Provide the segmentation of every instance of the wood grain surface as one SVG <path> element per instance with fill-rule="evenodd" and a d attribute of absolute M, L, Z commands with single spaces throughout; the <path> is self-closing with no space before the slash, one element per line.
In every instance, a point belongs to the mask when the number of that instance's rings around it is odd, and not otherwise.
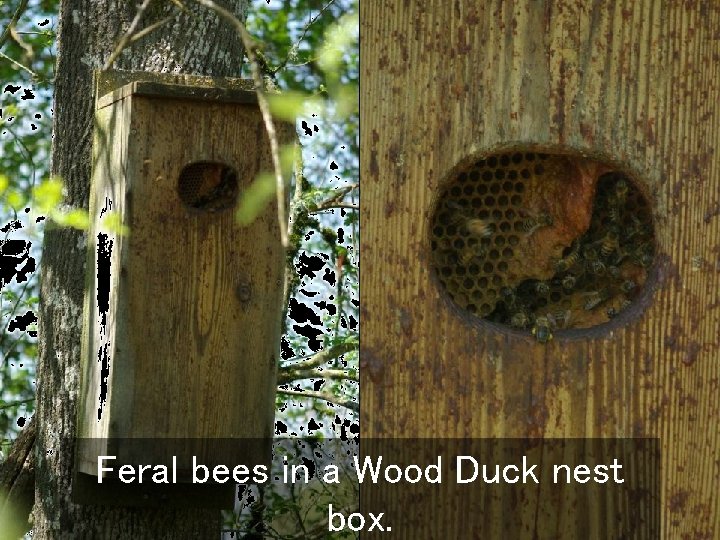
<path fill-rule="evenodd" d="M 720 154 L 717 150 L 720 128 L 720 6 L 714 2 L 645 1 L 402 1 L 361 2 L 361 162 L 363 181 L 361 220 L 363 235 L 361 380 L 363 437 L 598 437 L 609 438 L 658 437 L 662 452 L 660 490 L 661 538 L 714 538 L 720 536 L 720 390 Z M 439 287 L 430 265 L 428 224 L 440 189 L 457 163 L 487 151 L 520 145 L 570 150 L 619 163 L 633 172 L 653 208 L 657 253 L 647 296 L 626 315 L 593 331 L 557 337 L 544 346 L 529 335 L 489 325 L 455 308 Z M 584 522 L 602 538 L 617 537 L 624 529 L 608 520 L 577 514 L 570 526 L 537 532 L 540 538 L 569 537 Z M 465 537 L 449 513 L 428 537 Z M 530 538 L 536 515 L 523 517 Z M 388 514 L 408 501 L 389 502 Z"/>
<path fill-rule="evenodd" d="M 86 301 L 87 321 L 80 434 L 86 437 L 118 437 L 117 459 L 153 463 L 167 455 L 184 455 L 219 463 L 232 463 L 241 458 L 212 439 L 272 438 L 276 371 L 280 328 L 284 252 L 278 241 L 276 207 L 270 203 L 249 226 L 241 226 L 234 215 L 238 204 L 258 173 L 271 169 L 270 149 L 259 110 L 256 105 L 160 96 L 131 94 L 98 110 L 95 144 L 94 182 L 90 208 L 93 224 L 90 268 L 96 268 L 96 233 L 104 231 L 113 242 L 110 301 L 105 327 L 102 331 L 96 296 L 97 276 L 90 274 Z M 226 164 L 236 171 L 240 197 L 231 205 L 188 207 L 181 199 L 178 183 L 185 165 L 208 161 L 207 178 L 197 179 L 198 189 L 208 191 L 208 178 L 222 169 L 214 163 Z M 104 342 L 109 344 L 108 395 L 100 423 L 97 416 L 101 375 L 97 352 Z M 135 450 L 124 438 L 176 439 L 174 445 L 148 456 L 148 444 Z M 103 209 L 117 211 L 129 229 L 128 236 L 120 236 L 103 222 Z M 293 126 L 279 125 L 281 144 L 293 141 Z M 81 470 L 93 474 L 97 468 L 91 448 Z M 266 454 L 241 457 L 250 462 L 266 462 Z"/>

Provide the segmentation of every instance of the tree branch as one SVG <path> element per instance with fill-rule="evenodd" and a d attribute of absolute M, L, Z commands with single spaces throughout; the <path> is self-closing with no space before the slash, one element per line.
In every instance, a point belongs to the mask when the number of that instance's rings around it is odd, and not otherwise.
<path fill-rule="evenodd" d="M 320 371 L 316 369 L 312 371 L 289 370 L 281 373 L 278 376 L 278 385 L 287 384 L 300 380 L 316 378 L 321 379 L 344 380 L 350 380 L 355 382 L 359 382 L 357 375 L 351 375 L 344 370 L 334 369 L 336 370 L 329 369 Z"/>
<path fill-rule="evenodd" d="M 291 46 L 288 52 L 288 55 L 283 62 L 272 71 L 274 74 L 287 66 L 291 56 L 298 50 L 300 45 L 304 39 L 311 25 L 315 23 L 319 18 L 336 0 L 329 0 L 326 5 L 323 6 L 315 17 L 311 17 L 307 24 L 305 26 L 297 41 Z"/>
<path fill-rule="evenodd" d="M 281 394 L 306 398 L 323 400 L 324 401 L 348 408 L 354 412 L 359 412 L 359 407 L 358 403 L 346 398 L 320 392 L 310 391 L 305 391 L 289 390 L 278 388 L 278 393 Z"/>
<path fill-rule="evenodd" d="M 36 423 L 34 415 L 14 442 L 7 458 L 0 466 L 0 523 L 5 524 L 17 522 L 18 518 L 26 520 L 26 531 L 30 528 L 28 521 L 34 500 L 35 470 L 35 456 L 34 447 L 36 436 Z"/>
<path fill-rule="evenodd" d="M 329 202 L 327 203 L 322 203 L 315 209 L 311 212 L 312 214 L 319 213 L 326 210 L 336 208 L 342 208 L 354 210 L 358 210 L 360 209 L 359 205 L 354 203 L 336 202 Z"/>
<path fill-rule="evenodd" d="M 280 367 L 280 372 L 287 371 L 306 371 L 320 366 L 344 354 L 357 349 L 357 343 L 353 342 L 344 342 L 322 350 L 303 361 L 292 363 L 292 360 Z"/>
<path fill-rule="evenodd" d="M 21 1 L 15 12 L 7 25 L 0 36 L 0 49 L 4 45 L 11 33 L 11 31 L 17 23 L 19 19 L 22 15 L 26 8 L 29 0 L 21 0 Z"/>
<path fill-rule="evenodd" d="M 302 147 L 299 141 L 295 143 L 294 152 L 294 165 L 295 187 L 293 197 L 291 201 L 288 219 L 288 238 L 291 243 L 286 259 L 286 263 L 283 298 L 283 311 L 282 315 L 283 333 L 286 334 L 287 314 L 290 298 L 295 292 L 299 284 L 299 278 L 294 263 L 294 257 L 297 250 L 298 252 L 301 239 L 298 235 L 298 219 L 301 206 L 305 179 L 303 169 Z"/>

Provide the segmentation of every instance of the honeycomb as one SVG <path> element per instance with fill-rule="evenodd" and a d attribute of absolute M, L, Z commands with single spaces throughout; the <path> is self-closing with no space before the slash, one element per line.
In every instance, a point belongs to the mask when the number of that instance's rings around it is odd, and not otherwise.
<path fill-rule="evenodd" d="M 237 174 L 234 169 L 224 164 L 216 162 L 201 161 L 188 164 L 182 170 L 179 176 L 177 190 L 181 201 L 190 208 L 212 212 L 235 207 L 239 190 L 238 185 Z"/>
<path fill-rule="evenodd" d="M 541 343 L 548 341 L 556 330 L 591 327 L 606 322 L 627 308 L 642 290 L 655 254 L 655 242 L 650 209 L 645 198 L 628 176 L 603 163 L 579 156 L 515 151 L 489 155 L 460 170 L 441 192 L 431 223 L 431 261 L 441 284 L 455 304 L 478 317 L 532 332 Z"/>

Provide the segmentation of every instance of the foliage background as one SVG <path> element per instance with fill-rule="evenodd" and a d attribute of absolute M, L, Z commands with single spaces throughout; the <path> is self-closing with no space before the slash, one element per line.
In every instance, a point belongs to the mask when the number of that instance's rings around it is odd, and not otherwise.
<path fill-rule="evenodd" d="M 302 153 L 302 173 L 296 173 L 291 210 L 293 243 L 288 256 L 291 280 L 279 378 L 276 423 L 276 435 L 321 438 L 333 435 L 352 438 L 359 433 L 357 413 L 359 391 L 357 347 L 359 327 L 358 278 L 358 128 L 357 93 L 359 72 L 357 14 L 357 0 L 254 0 L 246 25 L 258 43 L 260 63 L 265 79 L 283 91 L 283 98 L 272 100 L 276 115 L 296 118 Z M 57 25 L 58 0 L 0 0 L 0 228 L 1 255 L 0 303 L 0 457 L 34 411 L 37 330 L 34 315 L 38 301 L 38 281 L 43 229 L 49 226 L 82 226 L 87 219 L 62 204 L 62 185 L 58 179 L 49 179 L 55 32 Z M 240 527 L 244 524 L 239 508 L 237 515 L 227 517 L 227 524 Z M 264 494 L 254 493 L 246 502 L 251 506 Z M 247 63 L 241 76 L 250 77 Z"/>

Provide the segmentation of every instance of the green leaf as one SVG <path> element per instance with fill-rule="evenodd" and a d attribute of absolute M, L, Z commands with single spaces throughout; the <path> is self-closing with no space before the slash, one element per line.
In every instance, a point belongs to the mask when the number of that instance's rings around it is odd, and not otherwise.
<path fill-rule="evenodd" d="M 273 116 L 289 121 L 295 121 L 296 117 L 300 115 L 305 105 L 308 95 L 302 93 L 293 91 L 289 91 L 281 94 L 269 94 L 267 97 Z"/>
<path fill-rule="evenodd" d="M 327 74 L 332 74 L 337 71 L 341 64 L 344 54 L 349 51 L 350 47 L 357 39 L 357 32 L 359 21 L 357 13 L 352 13 L 344 16 L 334 25 L 328 29 L 325 38 L 325 42 L 320 51 L 318 59 L 318 64 L 323 71 Z"/>
<path fill-rule="evenodd" d="M 322 107 L 323 102 L 319 97 L 296 91 L 289 91 L 279 94 L 270 94 L 267 96 L 271 111 L 274 117 L 291 122 L 295 122 L 297 117 Z"/>
<path fill-rule="evenodd" d="M 276 193 L 275 178 L 273 174 L 269 173 L 260 173 L 244 193 L 241 200 L 236 216 L 239 223 L 244 226 L 248 225 L 254 221 L 268 203 L 272 200 Z"/>
<path fill-rule="evenodd" d="M 7 188 L 9 184 L 9 180 L 7 176 L 3 174 L 0 174 L 0 194 L 2 194 Z"/>
<path fill-rule="evenodd" d="M 57 211 L 52 213 L 52 218 L 57 224 L 81 230 L 85 230 L 88 229 L 90 222 L 88 212 L 80 209 L 74 209 L 66 212 Z"/>
<path fill-rule="evenodd" d="M 103 228 L 109 232 L 121 236 L 125 236 L 129 235 L 130 231 L 129 227 L 128 227 L 122 223 L 122 217 L 118 211 L 109 211 L 102 219 L 100 223 L 102 228 Z"/>
<path fill-rule="evenodd" d="M 353 84 L 345 84 L 347 85 L 342 85 L 335 90 L 334 95 L 336 103 L 336 113 L 339 118 L 346 118 L 351 115 L 357 113 L 359 108 L 359 96 L 357 86 Z"/>
<path fill-rule="evenodd" d="M 283 178 L 286 178 L 290 176 L 294 170 L 295 158 L 295 144 L 286 144 L 281 147 L 279 152 L 280 156 L 281 169 Z"/>
<path fill-rule="evenodd" d="M 32 193 L 33 205 L 38 212 L 45 215 L 50 213 L 59 205 L 63 198 L 63 182 L 57 177 L 50 177 L 33 188 Z"/>
<path fill-rule="evenodd" d="M 25 198 L 22 193 L 14 189 L 8 191 L 6 198 L 7 205 L 11 207 L 13 210 L 18 211 L 25 206 Z"/>

